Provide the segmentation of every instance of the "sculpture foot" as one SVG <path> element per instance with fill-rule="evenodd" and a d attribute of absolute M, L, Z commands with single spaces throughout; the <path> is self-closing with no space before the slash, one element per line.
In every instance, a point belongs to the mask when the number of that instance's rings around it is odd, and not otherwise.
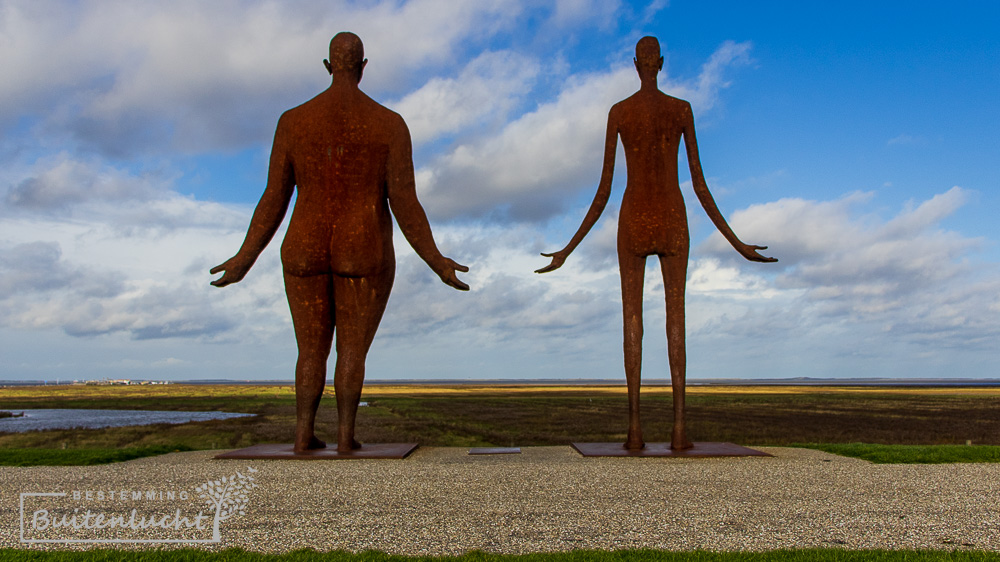
<path fill-rule="evenodd" d="M 645 444 L 642 435 L 641 430 L 636 430 L 630 429 L 627 435 L 627 439 L 624 445 L 625 448 L 631 450 L 640 450 L 644 448 Z"/>
<path fill-rule="evenodd" d="M 313 435 L 305 444 L 300 444 L 297 440 L 293 450 L 297 453 L 307 452 L 308 451 L 326 448 L 326 443 Z"/>
<path fill-rule="evenodd" d="M 348 453 L 354 450 L 360 449 L 362 445 L 355 439 L 351 439 L 350 443 L 346 445 L 338 444 L 337 452 L 341 453 Z"/>
<path fill-rule="evenodd" d="M 684 450 L 693 448 L 693 443 L 687 439 L 685 435 L 681 434 L 675 434 L 672 439 L 670 447 L 673 450 Z"/>
<path fill-rule="evenodd" d="M 641 438 L 635 439 L 630 438 L 623 444 L 624 448 L 631 450 L 640 450 L 645 448 L 645 443 Z"/>

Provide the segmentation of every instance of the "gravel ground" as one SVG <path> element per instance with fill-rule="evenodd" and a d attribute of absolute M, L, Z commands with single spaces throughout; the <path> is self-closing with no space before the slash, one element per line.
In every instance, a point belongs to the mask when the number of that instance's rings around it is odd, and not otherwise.
<path fill-rule="evenodd" d="M 0 546 L 28 548 L 91 548 L 94 544 L 21 544 L 19 494 L 27 492 L 68 492 L 65 498 L 26 497 L 26 538 L 211 538 L 211 528 L 184 533 L 173 528 L 139 531 L 31 528 L 32 513 L 43 506 L 55 512 L 129 514 L 134 507 L 139 515 L 215 513 L 197 496 L 196 485 L 237 473 L 253 476 L 258 487 L 248 490 L 245 512 L 220 523 L 221 542 L 201 545 L 205 548 L 241 547 L 252 551 L 277 552 L 304 547 L 358 551 L 373 549 L 402 554 L 457 554 L 473 549 L 506 553 L 592 549 L 644 548 L 734 550 L 823 547 L 911 549 L 915 548 L 1000 550 L 1000 464 L 880 465 L 799 448 L 760 448 L 776 457 L 695 459 L 583 458 L 568 447 L 526 447 L 520 455 L 470 456 L 460 448 L 420 448 L 406 460 L 322 461 L 213 460 L 209 451 L 179 453 L 96 467 L 0 467 Z M 188 500 L 72 500 L 73 493 L 119 491 L 187 492 Z M 128 543 L 121 548 L 151 548 Z"/>

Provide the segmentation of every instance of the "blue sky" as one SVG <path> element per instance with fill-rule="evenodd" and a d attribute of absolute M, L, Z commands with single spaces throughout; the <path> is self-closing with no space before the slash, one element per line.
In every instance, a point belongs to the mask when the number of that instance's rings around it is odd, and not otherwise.
<path fill-rule="evenodd" d="M 1000 206 L 1000 112 L 994 99 L 1000 88 L 1000 9 L 994 2 L 617 2 L 608 0 L 344 2 L 277 3 L 235 0 L 214 2 L 0 2 L 0 379 L 169 378 L 290 379 L 294 368 L 294 341 L 274 241 L 244 282 L 221 290 L 210 286 L 207 270 L 236 252 L 264 183 L 271 136 L 281 112 L 310 98 L 329 84 L 321 62 L 331 35 L 349 29 L 363 37 L 369 62 L 361 88 L 405 117 L 413 137 L 418 190 L 443 253 L 469 266 L 467 295 L 445 287 L 397 235 L 398 269 L 392 298 L 368 361 L 368 378 L 621 378 L 621 323 L 613 233 L 626 171 L 620 154 L 611 206 L 563 269 L 541 277 L 531 272 L 547 262 L 537 254 L 562 247 L 580 222 L 597 186 L 607 109 L 639 87 L 630 59 L 637 38 L 655 34 L 665 49 L 660 89 L 692 102 L 708 184 L 728 221 L 744 242 L 768 245 L 779 264 L 743 262 L 714 231 L 690 189 L 686 165 L 680 171 L 693 233 L 687 308 L 689 378 L 822 377 L 996 377 L 1000 330 L 1000 249 L 993 214 Z M 644 378 L 667 378 L 662 282 L 651 259 L 646 282 Z"/>

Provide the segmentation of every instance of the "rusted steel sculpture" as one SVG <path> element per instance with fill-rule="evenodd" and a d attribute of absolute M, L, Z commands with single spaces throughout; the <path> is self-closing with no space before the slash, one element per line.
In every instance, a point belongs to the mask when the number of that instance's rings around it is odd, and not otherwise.
<path fill-rule="evenodd" d="M 542 273 L 558 269 L 591 229 L 602 213 L 610 196 L 617 140 L 620 135 L 626 157 L 627 183 L 620 210 L 617 238 L 624 320 L 624 359 L 629 405 L 629 428 L 624 448 L 637 451 L 645 446 L 640 425 L 639 400 L 642 334 L 642 295 L 646 257 L 658 255 L 663 277 L 666 301 L 668 353 L 673 393 L 674 425 L 670 449 L 681 450 L 692 448 L 685 431 L 684 404 L 686 358 L 685 345 L 684 297 L 689 249 L 689 236 L 684 200 L 678 184 L 677 157 L 680 140 L 683 135 L 695 193 L 708 215 L 721 233 L 743 257 L 751 261 L 774 262 L 778 260 L 757 253 L 767 247 L 744 244 L 738 239 L 722 216 L 707 187 L 700 164 L 692 111 L 688 102 L 667 95 L 658 90 L 657 77 L 663 62 L 658 39 L 646 36 L 637 42 L 634 63 L 642 84 L 639 91 L 611 108 L 608 119 L 602 176 L 595 198 L 580 227 L 564 249 L 544 256 L 552 258 L 551 264 L 536 271 Z"/>
<path fill-rule="evenodd" d="M 346 31 L 333 37 L 325 65 L 332 78 L 331 86 L 311 100 L 284 113 L 279 120 L 272 148 L 266 189 L 257 206 L 243 245 L 235 256 L 210 271 L 225 273 L 211 284 L 222 287 L 242 280 L 280 226 L 296 186 L 299 193 L 281 250 L 284 280 L 298 348 L 296 371 L 296 427 L 294 453 L 302 453 L 327 446 L 314 433 L 315 418 L 326 380 L 327 362 L 336 329 L 335 389 L 339 420 L 337 452 L 347 453 L 361 447 L 354 434 L 355 419 L 363 385 L 366 357 L 383 314 L 396 272 L 390 211 L 413 249 L 445 283 L 461 291 L 470 288 L 455 275 L 469 270 L 439 253 L 423 209 L 416 197 L 410 135 L 402 118 L 368 97 L 358 86 L 367 62 L 360 37 Z"/>

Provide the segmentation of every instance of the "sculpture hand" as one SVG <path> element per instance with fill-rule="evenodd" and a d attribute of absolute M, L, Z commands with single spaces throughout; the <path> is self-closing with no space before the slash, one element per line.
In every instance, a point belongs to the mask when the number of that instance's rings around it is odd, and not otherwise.
<path fill-rule="evenodd" d="M 211 285 L 218 287 L 224 287 L 230 284 L 239 282 L 243 279 L 253 265 L 253 261 L 247 262 L 238 255 L 219 265 L 214 267 L 209 271 L 212 275 L 220 272 L 224 272 L 222 277 L 211 282 Z"/>
<path fill-rule="evenodd" d="M 469 291 L 469 286 L 457 278 L 457 272 L 468 272 L 469 268 L 454 261 L 449 258 L 444 258 L 444 263 L 442 267 L 435 268 L 435 270 L 444 283 L 458 290 Z"/>
<path fill-rule="evenodd" d="M 764 256 L 758 253 L 758 250 L 763 250 L 768 248 L 766 246 L 742 244 L 741 247 L 737 248 L 738 252 L 746 259 L 752 261 L 769 263 L 778 261 L 776 258 Z"/>
<path fill-rule="evenodd" d="M 546 273 L 560 268 L 564 263 L 569 254 L 566 250 L 561 250 L 553 253 L 541 253 L 542 256 L 551 257 L 552 261 L 549 265 L 534 271 L 537 273 Z"/>

